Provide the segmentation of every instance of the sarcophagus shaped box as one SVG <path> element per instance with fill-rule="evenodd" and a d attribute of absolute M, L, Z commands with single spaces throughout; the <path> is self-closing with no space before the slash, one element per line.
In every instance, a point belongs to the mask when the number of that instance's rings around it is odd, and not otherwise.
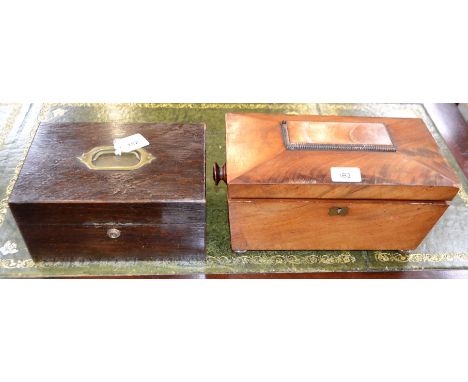
<path fill-rule="evenodd" d="M 205 256 L 205 126 L 201 124 L 168 124 L 136 123 L 130 124 L 72 123 L 62 124 L 50 123 L 40 125 L 37 132 L 11 196 L 9 205 L 31 254 L 35 260 L 92 259 L 199 259 Z M 148 146 L 116 156 L 112 140 L 140 133 L 149 142 Z"/>
<path fill-rule="evenodd" d="M 215 164 L 214 175 L 216 183 L 223 179 L 227 184 L 232 250 L 336 250 L 415 249 L 448 207 L 448 203 L 458 192 L 457 178 L 439 151 L 436 143 L 421 119 L 380 118 L 292 115 L 226 114 L 226 164 L 222 168 Z"/>

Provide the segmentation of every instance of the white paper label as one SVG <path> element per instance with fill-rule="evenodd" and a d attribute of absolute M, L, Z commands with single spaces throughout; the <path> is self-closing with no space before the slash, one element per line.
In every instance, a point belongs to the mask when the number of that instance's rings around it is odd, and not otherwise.
<path fill-rule="evenodd" d="M 360 169 L 356 167 L 331 167 L 331 177 L 333 182 L 362 182 Z"/>
<path fill-rule="evenodd" d="M 142 135 L 138 133 L 127 137 L 116 139 L 115 138 L 113 142 L 116 155 L 121 155 L 122 152 L 130 152 L 149 145 L 149 143 Z"/>

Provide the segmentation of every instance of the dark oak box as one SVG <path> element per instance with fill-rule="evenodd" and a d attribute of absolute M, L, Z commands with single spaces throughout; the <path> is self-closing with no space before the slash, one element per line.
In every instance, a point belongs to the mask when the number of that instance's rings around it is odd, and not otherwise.
<path fill-rule="evenodd" d="M 421 119 L 298 115 L 226 114 L 226 164 L 222 168 L 215 164 L 214 177 L 217 184 L 221 179 L 227 182 L 231 244 L 234 251 L 257 250 L 403 250 L 416 248 L 444 212 L 458 190 L 457 177 L 439 151 L 437 144 Z"/>
<path fill-rule="evenodd" d="M 37 260 L 106 259 L 203 259 L 205 255 L 206 206 L 205 183 L 205 124 L 121 123 L 48 123 L 40 125 L 27 156 L 11 196 L 9 205 L 33 259 Z M 116 157 L 112 145 L 114 139 L 128 136 L 141 133 L 150 145 Z"/>

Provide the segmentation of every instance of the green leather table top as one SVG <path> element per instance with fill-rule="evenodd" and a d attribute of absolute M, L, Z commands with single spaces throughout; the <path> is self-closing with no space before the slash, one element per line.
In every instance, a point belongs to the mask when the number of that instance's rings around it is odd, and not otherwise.
<path fill-rule="evenodd" d="M 439 269 L 468 269 L 468 212 L 467 181 L 422 105 L 416 104 L 44 104 L 0 104 L 0 277 L 49 277 L 104 276 L 179 275 L 221 273 L 321 272 L 340 271 L 377 271 Z M 439 145 L 443 154 L 458 174 L 462 188 L 444 215 L 417 249 L 409 253 L 373 251 L 254 251 L 237 256 L 230 250 L 227 210 L 226 185 L 215 187 L 211 177 L 211 167 L 214 161 L 224 164 L 225 158 L 224 114 L 232 111 L 245 112 L 371 116 L 394 117 L 418 117 L 423 119 Z M 7 201 L 40 121 L 65 122 L 206 122 L 207 129 L 207 260 L 203 261 L 114 261 L 33 263 L 8 207 Z"/>

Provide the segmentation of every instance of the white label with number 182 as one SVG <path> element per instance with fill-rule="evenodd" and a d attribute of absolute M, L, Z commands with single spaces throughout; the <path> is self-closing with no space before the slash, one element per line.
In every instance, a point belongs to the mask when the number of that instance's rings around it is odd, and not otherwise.
<path fill-rule="evenodd" d="M 356 167 L 331 167 L 331 178 L 333 182 L 362 182 L 360 169 Z"/>

